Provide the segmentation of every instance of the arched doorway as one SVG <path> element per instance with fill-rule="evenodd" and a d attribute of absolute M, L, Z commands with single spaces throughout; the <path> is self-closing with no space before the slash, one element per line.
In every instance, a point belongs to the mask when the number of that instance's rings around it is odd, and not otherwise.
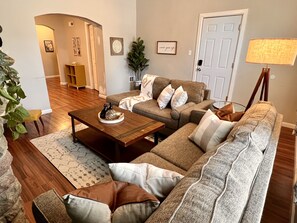
<path fill-rule="evenodd" d="M 76 16 L 61 14 L 47 14 L 34 17 L 36 26 L 44 26 L 49 27 L 53 30 L 54 42 L 60 80 L 60 84 L 67 84 L 64 69 L 65 65 L 75 63 L 84 65 L 86 76 L 86 88 L 96 89 L 101 97 L 105 97 L 106 95 L 105 70 L 103 44 L 103 33 L 101 25 L 88 19 Z M 73 42 L 74 38 L 79 41 L 79 51 L 74 49 Z M 43 42 L 44 40 L 39 38 L 39 42 Z M 42 45 L 40 45 L 42 52 Z"/>

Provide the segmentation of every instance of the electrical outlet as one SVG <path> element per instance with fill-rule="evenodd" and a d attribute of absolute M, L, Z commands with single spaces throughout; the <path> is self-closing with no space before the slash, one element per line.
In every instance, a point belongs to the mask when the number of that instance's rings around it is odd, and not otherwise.
<path fill-rule="evenodd" d="M 134 81 L 134 77 L 133 76 L 129 76 L 129 81 L 132 82 Z"/>

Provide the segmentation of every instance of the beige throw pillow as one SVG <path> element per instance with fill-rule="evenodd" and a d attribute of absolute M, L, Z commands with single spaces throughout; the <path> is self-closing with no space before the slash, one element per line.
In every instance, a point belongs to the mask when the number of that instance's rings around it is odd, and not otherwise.
<path fill-rule="evenodd" d="M 235 123 L 227 121 L 221 120 L 210 110 L 208 110 L 204 115 L 201 120 L 199 124 L 191 134 L 189 137 L 190 141 L 191 140 L 196 144 L 203 150 L 206 152 L 215 149 L 217 145 L 224 141 L 229 133 L 233 127 Z"/>
<path fill-rule="evenodd" d="M 171 87 L 171 84 L 169 84 L 166 88 L 165 87 L 159 96 L 157 100 L 157 102 L 159 106 L 160 109 L 164 109 L 166 107 L 170 100 L 175 90 Z"/>
<path fill-rule="evenodd" d="M 149 193 L 154 195 L 158 198 L 161 199 L 165 198 L 176 185 L 184 176 L 176 172 L 160 168 L 150 164 L 144 163 L 139 164 L 127 163 L 110 163 L 109 166 L 111 173 L 113 179 L 116 180 L 130 183 L 135 184 L 145 190 Z"/>
<path fill-rule="evenodd" d="M 182 86 L 181 86 L 177 88 L 174 93 L 171 100 L 171 108 L 174 109 L 183 105 L 187 102 L 188 97 L 187 92 L 183 90 Z"/>

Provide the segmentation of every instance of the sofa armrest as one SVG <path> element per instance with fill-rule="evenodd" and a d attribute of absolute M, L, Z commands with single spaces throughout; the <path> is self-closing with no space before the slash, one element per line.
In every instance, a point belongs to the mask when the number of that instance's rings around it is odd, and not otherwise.
<path fill-rule="evenodd" d="M 191 121 L 192 112 L 193 110 L 197 110 L 200 111 L 209 109 L 214 102 L 214 100 L 206 100 L 204 101 L 200 102 L 202 103 L 195 104 L 192 106 L 182 111 L 180 115 L 179 126 L 179 128 Z M 192 118 L 192 120 L 196 120 L 195 119 Z M 194 122 L 197 123 L 196 121 Z M 200 122 L 200 119 L 199 120 Z"/>
<path fill-rule="evenodd" d="M 127 97 L 136 96 L 140 94 L 140 90 L 132 90 L 134 91 L 125 92 L 123 93 L 110 95 L 106 97 L 106 102 L 111 103 L 113 105 L 114 105 L 118 106 L 120 101 L 125 98 Z"/>
<path fill-rule="evenodd" d="M 54 189 L 52 189 L 35 198 L 32 203 L 32 209 L 35 220 L 38 223 L 57 223 L 61 222 L 66 223 L 71 223 L 71 219 L 68 215 L 66 211 L 66 209 L 63 203 L 63 200 Z"/>
<path fill-rule="evenodd" d="M 200 109 L 195 109 L 197 110 L 192 110 L 191 112 L 190 119 L 189 123 L 190 122 L 194 123 L 199 124 L 200 121 L 206 112 L 208 110 Z"/>
<path fill-rule="evenodd" d="M 172 109 L 170 114 L 172 118 L 172 119 L 177 120 L 180 118 L 180 115 L 182 111 L 186 109 L 195 105 L 195 103 L 193 102 L 189 102 L 185 104 L 174 109 Z"/>

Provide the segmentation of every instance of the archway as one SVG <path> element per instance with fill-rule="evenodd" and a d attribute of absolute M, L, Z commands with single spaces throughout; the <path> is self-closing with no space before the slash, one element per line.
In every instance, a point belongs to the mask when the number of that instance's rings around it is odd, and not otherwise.
<path fill-rule="evenodd" d="M 61 14 L 46 14 L 46 15 L 35 16 L 35 24 L 49 27 L 53 30 L 54 36 L 58 67 L 61 84 L 67 84 L 67 80 L 65 76 L 64 68 L 66 64 L 70 64 L 75 63 L 84 65 L 86 77 L 86 87 L 89 88 L 98 90 L 100 96 L 105 97 L 106 95 L 105 70 L 103 44 L 103 33 L 101 25 L 88 19 L 76 16 Z M 79 41 L 79 49 L 74 49 L 73 42 L 74 38 Z"/>

